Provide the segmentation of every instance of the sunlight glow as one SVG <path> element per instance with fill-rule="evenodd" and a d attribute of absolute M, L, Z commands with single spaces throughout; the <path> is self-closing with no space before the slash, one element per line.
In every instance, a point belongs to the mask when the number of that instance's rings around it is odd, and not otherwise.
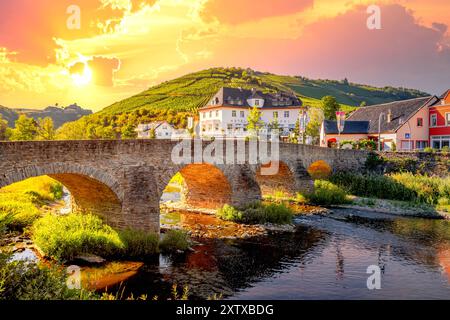
<path fill-rule="evenodd" d="M 80 74 L 76 73 L 71 75 L 73 82 L 76 86 L 83 86 L 87 85 L 91 82 L 92 78 L 92 71 L 86 64 L 85 66 L 82 74 Z"/>

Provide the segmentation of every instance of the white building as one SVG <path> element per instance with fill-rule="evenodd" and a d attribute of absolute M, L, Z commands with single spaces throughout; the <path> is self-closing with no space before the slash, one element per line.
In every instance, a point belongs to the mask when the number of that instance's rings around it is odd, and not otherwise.
<path fill-rule="evenodd" d="M 159 139 L 171 139 L 173 135 L 177 134 L 177 130 L 171 125 L 165 121 L 160 121 L 156 122 L 152 122 L 147 124 L 139 124 L 136 130 L 138 134 L 138 138 L 143 139 L 148 139 L 152 138 L 152 133 L 154 130 L 154 138 Z"/>
<path fill-rule="evenodd" d="M 261 110 L 261 119 L 264 123 L 267 131 L 269 131 L 269 126 L 276 118 L 283 136 L 287 136 L 294 130 L 300 111 L 304 109 L 302 106 L 302 101 L 295 96 L 287 93 L 267 94 L 254 90 L 247 90 L 239 88 L 231 88 L 223 87 L 212 98 L 207 105 L 199 110 L 201 137 L 210 137 L 224 135 L 242 137 L 247 136 L 247 118 L 252 108 L 256 106 Z"/>

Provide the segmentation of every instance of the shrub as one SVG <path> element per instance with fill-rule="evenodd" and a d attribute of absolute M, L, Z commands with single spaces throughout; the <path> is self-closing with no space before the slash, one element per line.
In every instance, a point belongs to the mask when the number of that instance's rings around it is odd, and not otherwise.
<path fill-rule="evenodd" d="M 140 258 L 157 253 L 158 253 L 158 246 L 159 238 L 156 233 L 149 233 L 144 231 L 129 229 L 120 232 L 119 236 L 124 246 L 124 256 L 132 258 Z"/>
<path fill-rule="evenodd" d="M 449 146 L 446 146 L 442 147 L 441 151 L 443 154 L 447 154 L 450 153 L 450 148 Z"/>
<path fill-rule="evenodd" d="M 367 157 L 365 164 L 365 168 L 368 170 L 373 170 L 375 169 L 380 165 L 384 163 L 384 159 L 377 154 L 378 153 L 370 152 Z"/>
<path fill-rule="evenodd" d="M 3 220 L 6 228 L 14 230 L 21 230 L 26 227 L 31 225 L 34 221 L 40 217 L 40 213 L 37 207 L 30 201 L 26 201 L 27 198 L 22 199 L 22 201 L 12 199 L 6 200 L 2 200 L 3 197 L 0 197 L 0 220 Z"/>
<path fill-rule="evenodd" d="M 77 255 L 89 253 L 105 256 L 115 255 L 124 251 L 125 247 L 119 236 L 119 234 L 110 227 L 104 224 L 100 218 L 91 214 L 72 214 L 64 216 L 57 216 L 52 214 L 48 214 L 34 223 L 32 227 L 32 239 L 37 246 L 47 255 L 59 261 L 72 259 Z"/>
<path fill-rule="evenodd" d="M 327 178 L 331 175 L 332 171 L 332 169 L 328 163 L 322 159 L 311 164 L 307 170 L 310 175 L 313 179 L 323 179 Z"/>
<path fill-rule="evenodd" d="M 440 198 L 450 198 L 450 178 L 430 177 L 423 175 L 408 173 L 397 173 L 386 176 L 380 175 L 367 175 L 348 173 L 339 173 L 332 176 L 330 181 L 341 187 L 349 193 L 359 196 L 404 201 L 410 201 L 426 203 L 433 205 L 437 204 Z"/>
<path fill-rule="evenodd" d="M 186 232 L 185 231 L 177 230 L 168 230 L 163 236 L 161 241 L 160 242 L 160 247 L 162 251 L 169 252 L 173 252 L 179 250 L 185 251 L 189 248 L 190 244 L 189 238 Z"/>
<path fill-rule="evenodd" d="M 250 224 L 262 224 L 266 223 L 283 224 L 290 223 L 292 220 L 293 214 L 292 210 L 281 204 L 264 204 L 260 202 L 252 202 L 238 209 L 232 206 L 226 205 L 217 212 L 218 217 L 224 220 Z"/>
<path fill-rule="evenodd" d="M 226 203 L 223 207 L 218 210 L 216 214 L 220 219 L 228 221 L 242 221 L 243 217 L 243 213 L 234 207 L 227 204 Z"/>
<path fill-rule="evenodd" d="M 322 180 L 316 180 L 314 184 L 314 188 L 315 188 L 314 192 L 306 196 L 311 203 L 319 205 L 326 205 L 345 204 L 350 202 L 345 191 L 339 187 L 328 181 Z"/>
<path fill-rule="evenodd" d="M 431 147 L 427 147 L 423 149 L 423 152 L 428 153 L 435 153 L 435 149 L 434 149 Z"/>
<path fill-rule="evenodd" d="M 94 296 L 91 293 L 77 289 L 69 289 L 66 284 L 67 276 L 64 271 L 55 267 L 50 268 L 46 266 L 24 261 L 19 261 L 9 262 L 10 255 L 0 254 L 0 300 L 75 300 L 92 298 Z"/>

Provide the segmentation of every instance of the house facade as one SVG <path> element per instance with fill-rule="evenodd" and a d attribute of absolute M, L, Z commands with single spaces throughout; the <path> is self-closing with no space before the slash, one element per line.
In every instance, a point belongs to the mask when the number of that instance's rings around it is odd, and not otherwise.
<path fill-rule="evenodd" d="M 450 147 L 450 90 L 449 90 L 441 96 L 439 98 L 429 109 L 429 132 L 430 146 L 436 149 L 441 149 L 444 147 Z"/>
<path fill-rule="evenodd" d="M 252 108 L 257 107 L 261 112 L 261 119 L 265 127 L 263 130 L 269 132 L 271 123 L 277 121 L 282 135 L 286 136 L 293 132 L 301 110 L 303 110 L 302 101 L 292 94 L 282 93 L 270 94 L 264 93 L 254 90 L 249 90 L 238 88 L 233 88 L 223 87 L 213 96 L 206 106 L 199 110 L 199 121 L 201 137 L 211 137 L 224 135 L 238 137 L 244 137 L 248 135 L 247 128 L 247 119 Z"/>
<path fill-rule="evenodd" d="M 365 121 L 367 124 L 367 132 L 350 133 L 336 137 L 332 131 L 328 132 L 323 124 L 324 129 L 321 135 L 321 146 L 325 147 L 329 145 L 330 139 L 351 140 L 355 141 L 363 139 L 370 139 L 378 142 L 380 136 L 382 149 L 386 151 L 394 149 L 402 151 L 422 150 L 430 145 L 433 146 L 430 140 L 431 126 L 431 112 L 440 99 L 434 96 L 429 96 L 419 98 L 359 108 L 350 115 L 345 122 L 345 126 L 353 126 L 355 121 Z"/>
<path fill-rule="evenodd" d="M 176 134 L 176 129 L 166 121 L 159 121 L 157 122 L 153 122 L 146 124 L 139 124 L 136 130 L 138 135 L 138 139 L 148 139 L 152 138 L 161 139 L 171 139 L 174 134 Z M 154 132 L 154 137 L 152 136 Z"/>

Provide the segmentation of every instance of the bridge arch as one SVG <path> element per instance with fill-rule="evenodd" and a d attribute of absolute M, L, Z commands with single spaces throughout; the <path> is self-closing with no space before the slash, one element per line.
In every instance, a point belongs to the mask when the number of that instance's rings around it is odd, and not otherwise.
<path fill-rule="evenodd" d="M 77 211 L 84 212 L 90 212 L 100 216 L 109 224 L 115 227 L 122 210 L 122 204 L 123 194 L 117 181 L 107 173 L 92 167 L 73 164 L 59 163 L 44 165 L 34 165 L 16 168 L 10 172 L 5 173 L 0 179 L 0 188 L 29 178 L 47 175 L 61 183 L 68 189 L 71 194 L 72 208 Z"/>
<path fill-rule="evenodd" d="M 280 160 L 276 162 L 260 165 L 256 167 L 256 171 L 255 178 L 260 187 L 262 196 L 274 195 L 275 193 L 280 192 L 288 197 L 295 196 L 297 192 L 311 192 L 313 189 L 313 180 L 301 162 L 297 161 Z M 279 168 L 275 174 L 264 174 L 264 169 L 268 169 L 271 166 Z"/>

